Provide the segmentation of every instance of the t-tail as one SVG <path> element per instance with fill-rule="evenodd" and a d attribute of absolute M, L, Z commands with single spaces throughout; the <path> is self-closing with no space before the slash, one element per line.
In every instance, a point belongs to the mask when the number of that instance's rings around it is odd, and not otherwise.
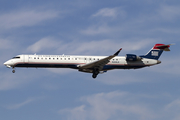
<path fill-rule="evenodd" d="M 169 48 L 171 44 L 167 45 L 163 44 L 155 44 L 154 47 L 145 55 L 139 57 L 144 58 L 145 58 L 158 60 L 161 55 L 163 52 L 164 51 L 170 51 L 170 49 Z"/>

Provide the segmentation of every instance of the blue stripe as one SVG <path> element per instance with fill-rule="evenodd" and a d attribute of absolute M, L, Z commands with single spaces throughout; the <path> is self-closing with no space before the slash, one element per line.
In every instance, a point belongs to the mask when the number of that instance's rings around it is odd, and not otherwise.
<path fill-rule="evenodd" d="M 103 68 L 103 70 L 107 70 L 116 69 L 136 69 L 146 67 L 145 65 L 130 65 L 132 66 L 128 65 L 105 65 Z"/>
<path fill-rule="evenodd" d="M 22 67 L 37 68 L 35 67 L 42 68 L 69 68 L 78 69 L 77 65 L 79 64 L 28 64 L 26 63 L 22 64 L 24 63 L 20 63 L 14 66 L 15 67 Z M 106 65 L 103 67 L 103 70 L 120 69 L 136 69 L 146 67 L 145 65 Z"/>
<path fill-rule="evenodd" d="M 26 64 L 21 63 L 14 66 L 15 67 L 32 67 L 37 68 L 35 67 L 44 68 L 71 68 L 78 69 L 77 64 L 30 64 L 24 63 Z"/>

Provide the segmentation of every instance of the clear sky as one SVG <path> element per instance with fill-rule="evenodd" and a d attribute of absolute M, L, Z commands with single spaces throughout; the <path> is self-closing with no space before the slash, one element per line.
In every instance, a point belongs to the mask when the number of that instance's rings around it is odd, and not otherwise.
<path fill-rule="evenodd" d="M 0 118 L 3 120 L 133 120 L 180 120 L 180 101 L 180 54 L 179 50 L 180 38 L 180 0 L 1 0 L 0 3 L 0 81 Z M 107 56 L 115 53 L 119 48 L 123 48 L 119 56 L 125 56 L 127 53 L 141 55 L 145 54 L 157 43 L 169 44 L 174 43 L 176 44 L 170 47 L 171 52 L 164 52 L 160 58 L 162 63 L 158 65 L 137 70 L 118 70 L 108 71 L 107 73 L 98 75 L 97 79 L 92 79 L 91 74 L 81 73 L 75 70 L 67 69 L 16 68 L 16 72 L 14 75 L 11 69 L 6 68 L 2 63 L 15 56 L 21 54 L 51 54 L 60 55 L 64 54 L 73 55 L 102 55 Z"/>

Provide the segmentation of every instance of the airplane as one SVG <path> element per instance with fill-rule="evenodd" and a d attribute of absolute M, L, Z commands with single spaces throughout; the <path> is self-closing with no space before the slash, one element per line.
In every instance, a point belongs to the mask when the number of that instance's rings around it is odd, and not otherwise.
<path fill-rule="evenodd" d="M 155 44 L 153 48 L 145 55 L 138 56 L 134 54 L 126 54 L 126 56 L 118 56 L 118 55 L 122 49 L 122 48 L 112 55 L 108 56 L 85 56 L 65 55 L 36 55 L 38 54 L 30 55 L 19 55 L 5 62 L 4 65 L 8 67 L 13 69 L 12 72 L 15 73 L 15 67 L 39 68 L 68 68 L 75 69 L 81 72 L 92 73 L 92 78 L 96 78 L 98 74 L 107 72 L 108 70 L 119 69 L 137 69 L 154 65 L 159 64 L 162 62 L 158 60 L 161 55 L 164 51 L 170 51 L 169 47 L 170 47 L 171 44 L 167 45 L 163 44 Z"/>

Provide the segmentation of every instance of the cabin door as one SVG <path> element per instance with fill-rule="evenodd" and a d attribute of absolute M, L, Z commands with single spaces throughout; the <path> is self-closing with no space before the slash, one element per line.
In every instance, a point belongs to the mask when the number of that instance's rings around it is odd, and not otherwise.
<path fill-rule="evenodd" d="M 24 62 L 27 63 L 29 62 L 29 55 L 24 55 Z"/>

